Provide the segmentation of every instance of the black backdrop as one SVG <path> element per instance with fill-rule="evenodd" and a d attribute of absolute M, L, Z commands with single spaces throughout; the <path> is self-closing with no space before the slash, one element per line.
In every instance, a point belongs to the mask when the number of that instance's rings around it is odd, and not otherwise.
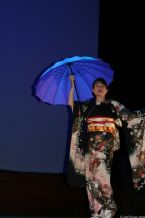
<path fill-rule="evenodd" d="M 144 77 L 145 69 L 145 64 L 144 60 L 145 56 L 145 39 L 144 35 L 145 17 L 144 11 L 145 7 L 142 2 L 132 1 L 128 1 L 100 0 L 100 8 L 99 51 L 99 57 L 110 63 L 115 71 L 114 81 L 110 87 L 110 97 L 119 101 L 131 110 L 136 110 L 145 107 L 145 81 Z M 112 174 L 112 184 L 114 188 L 114 192 L 116 200 L 122 213 L 126 215 L 145 215 L 144 203 L 145 195 L 145 188 L 140 191 L 136 191 L 132 188 L 131 177 L 131 171 L 129 162 L 128 158 L 126 138 L 124 132 L 120 129 L 121 139 L 121 149 L 115 153 L 114 158 Z"/>

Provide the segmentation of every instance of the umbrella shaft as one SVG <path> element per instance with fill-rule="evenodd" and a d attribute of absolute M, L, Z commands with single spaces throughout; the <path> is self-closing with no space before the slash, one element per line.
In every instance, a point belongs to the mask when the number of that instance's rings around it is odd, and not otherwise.
<path fill-rule="evenodd" d="M 74 79 L 74 84 L 76 93 L 78 100 L 79 105 L 81 114 L 83 114 L 83 112 L 82 105 L 81 105 L 79 96 L 76 84 L 76 83 Z M 75 75 L 73 72 L 70 64 L 68 64 L 71 74 L 72 75 L 76 76 Z"/>

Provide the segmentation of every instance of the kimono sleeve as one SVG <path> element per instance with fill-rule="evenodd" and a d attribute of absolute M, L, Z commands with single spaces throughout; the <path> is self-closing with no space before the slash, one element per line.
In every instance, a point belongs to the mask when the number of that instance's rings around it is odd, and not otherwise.
<path fill-rule="evenodd" d="M 141 188 L 145 187 L 145 108 L 140 110 L 134 111 L 133 112 L 126 108 L 121 104 L 118 102 L 114 101 L 114 106 L 118 115 L 122 121 L 126 122 L 126 127 L 124 130 L 128 149 L 129 157 L 132 173 L 132 179 L 133 185 L 136 190 L 140 190 Z"/>
<path fill-rule="evenodd" d="M 79 146 L 80 145 L 79 141 L 80 137 L 81 128 L 83 117 L 81 116 L 80 109 L 80 104 L 77 103 L 79 102 L 74 102 L 73 113 L 72 133 L 71 135 L 70 146 L 69 157 L 67 173 L 67 181 L 70 186 L 77 187 L 81 187 L 85 186 L 85 155 L 83 151 Z"/>

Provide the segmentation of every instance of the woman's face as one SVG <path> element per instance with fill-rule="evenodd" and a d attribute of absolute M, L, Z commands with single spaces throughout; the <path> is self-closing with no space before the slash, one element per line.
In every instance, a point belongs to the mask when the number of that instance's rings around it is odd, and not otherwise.
<path fill-rule="evenodd" d="M 102 83 L 98 81 L 99 82 L 96 82 L 92 90 L 92 91 L 96 97 L 106 98 L 105 97 L 108 91 L 107 87 Z"/>

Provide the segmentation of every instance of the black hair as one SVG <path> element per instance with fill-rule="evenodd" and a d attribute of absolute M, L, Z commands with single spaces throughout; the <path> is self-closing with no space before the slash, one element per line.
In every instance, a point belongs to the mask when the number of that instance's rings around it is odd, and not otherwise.
<path fill-rule="evenodd" d="M 98 78 L 93 81 L 92 88 L 93 89 L 97 81 L 98 82 L 99 82 L 106 86 L 107 89 L 108 87 L 106 80 L 100 77 Z"/>

